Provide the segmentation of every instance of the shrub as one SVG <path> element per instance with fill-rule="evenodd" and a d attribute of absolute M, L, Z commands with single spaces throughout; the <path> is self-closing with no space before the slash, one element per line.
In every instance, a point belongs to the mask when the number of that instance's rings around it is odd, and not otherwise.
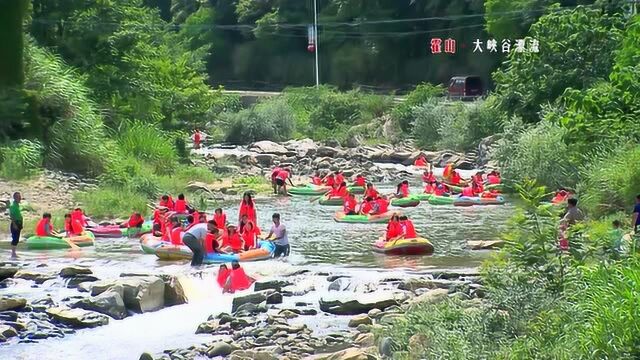
<path fill-rule="evenodd" d="M 443 123 L 453 123 L 454 121 L 453 116 L 455 115 L 450 111 L 449 111 L 443 103 L 434 99 L 430 99 L 421 105 L 413 108 L 413 116 L 415 119 L 413 126 L 413 134 L 416 140 L 417 145 L 423 148 L 431 149 L 435 149 L 437 143 L 441 138 L 439 131 L 440 128 Z"/>
<path fill-rule="evenodd" d="M 225 113 L 222 117 L 222 122 L 227 126 L 226 135 L 226 140 L 233 143 L 240 144 L 246 144 L 251 142 L 263 140 L 282 141 L 290 138 L 293 132 L 295 125 L 295 121 L 292 109 L 282 98 L 274 98 L 255 105 L 251 109 L 243 110 L 237 113 Z"/>
<path fill-rule="evenodd" d="M 469 129 L 471 127 L 469 115 L 469 112 L 464 104 L 459 102 L 450 105 L 442 104 L 443 110 L 449 114 L 440 119 L 440 124 L 437 130 L 439 139 L 436 143 L 437 148 L 444 149 L 449 149 L 463 151 L 473 147 L 474 145 L 468 135 Z"/>
<path fill-rule="evenodd" d="M 142 194 L 133 191 L 127 188 L 115 187 L 107 187 L 77 194 L 77 200 L 82 203 L 84 209 L 90 214 L 96 218 L 101 219 L 111 219 L 131 213 L 133 211 L 138 211 L 144 214 L 148 214 L 149 210 L 147 206 L 147 197 Z"/>
<path fill-rule="evenodd" d="M 29 176 L 35 173 L 42 167 L 43 155 L 43 150 L 42 145 L 38 142 L 26 140 L 21 140 L 0 149 L 0 153 L 2 157 L 2 163 L 0 167 L 0 175 L 6 179 L 21 179 Z"/>
<path fill-rule="evenodd" d="M 123 153 L 133 156 L 151 165 L 157 174 L 168 174 L 172 172 L 178 160 L 177 154 L 172 145 L 171 139 L 155 125 L 143 123 L 139 121 L 133 121 L 125 124 L 117 139 L 118 144 Z"/>
<path fill-rule="evenodd" d="M 310 125 L 321 128 L 332 130 L 343 124 L 348 124 L 353 125 L 359 122 L 362 116 L 359 105 L 357 92 L 352 92 L 344 93 L 334 92 L 322 97 L 316 105 L 315 109 L 309 114 L 309 121 Z"/>
<path fill-rule="evenodd" d="M 440 85 L 435 85 L 424 83 L 416 86 L 414 90 L 407 94 L 405 100 L 393 109 L 392 114 L 393 118 L 398 121 L 403 131 L 407 132 L 411 132 L 414 119 L 415 119 L 413 109 L 414 107 L 422 105 L 435 99 L 443 96 L 445 92 L 445 88 Z"/>

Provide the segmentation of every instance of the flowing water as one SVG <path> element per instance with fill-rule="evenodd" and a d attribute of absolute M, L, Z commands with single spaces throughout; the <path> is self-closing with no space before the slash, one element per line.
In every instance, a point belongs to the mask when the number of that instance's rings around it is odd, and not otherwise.
<path fill-rule="evenodd" d="M 488 252 L 472 252 L 465 247 L 468 240 L 494 240 L 514 208 L 510 205 L 477 207 L 432 206 L 425 203 L 417 207 L 400 210 L 412 219 L 419 234 L 431 240 L 435 248 L 433 256 L 403 257 L 387 256 L 371 252 L 371 244 L 384 232 L 385 224 L 343 224 L 334 222 L 331 215 L 340 208 L 321 206 L 303 197 L 258 199 L 258 222 L 263 231 L 268 231 L 272 213 L 280 213 L 289 233 L 292 254 L 288 259 L 249 263 L 244 266 L 250 274 L 256 274 L 258 278 L 287 274 L 303 269 L 312 271 L 296 285 L 314 287 L 316 291 L 296 300 L 316 304 L 319 297 L 326 293 L 327 281 L 317 273 L 348 273 L 356 279 L 366 282 L 382 277 L 399 276 L 434 268 L 460 268 L 476 266 L 488 256 Z M 22 251 L 20 261 L 32 264 L 48 264 L 44 269 L 57 269 L 68 264 L 88 265 L 100 279 L 114 278 L 125 272 L 158 272 L 184 275 L 189 281 L 189 304 L 166 308 L 156 312 L 132 316 L 122 320 L 111 320 L 109 325 L 94 329 L 81 330 L 62 339 L 49 339 L 31 344 L 0 344 L 0 359 L 136 359 L 142 351 L 159 352 L 165 349 L 188 346 L 211 340 L 211 335 L 194 335 L 195 328 L 211 314 L 230 310 L 231 295 L 221 295 L 214 278 L 216 267 L 212 265 L 195 277 L 186 262 L 160 262 L 153 256 L 140 253 L 137 239 L 97 239 L 95 248 L 84 248 L 80 251 Z M 16 294 L 31 300 L 42 298 L 48 294 L 57 300 L 78 294 L 76 290 L 66 288 L 59 278 L 49 281 L 37 288 L 31 287 L 32 282 L 17 280 L 16 286 L 0 290 L 0 294 Z M 319 316 L 306 320 L 309 326 L 318 331 L 329 331 L 347 320 Z M 228 220 L 237 218 L 237 203 L 226 204 Z M 392 191 L 392 186 L 382 186 L 381 190 Z"/>

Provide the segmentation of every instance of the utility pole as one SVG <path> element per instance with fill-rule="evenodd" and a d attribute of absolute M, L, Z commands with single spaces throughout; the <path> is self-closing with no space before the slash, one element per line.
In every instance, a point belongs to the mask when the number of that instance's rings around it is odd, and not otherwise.
<path fill-rule="evenodd" d="M 317 4 L 317 0 L 313 0 L 314 10 L 314 19 L 315 53 L 315 74 L 316 88 L 318 88 L 320 83 L 319 82 L 319 57 L 318 53 L 319 49 L 318 44 L 318 23 Z"/>

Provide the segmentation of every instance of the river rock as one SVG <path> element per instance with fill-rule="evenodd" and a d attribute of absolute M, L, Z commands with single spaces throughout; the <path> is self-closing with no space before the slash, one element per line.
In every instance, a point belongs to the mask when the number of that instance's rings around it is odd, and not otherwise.
<path fill-rule="evenodd" d="M 276 280 L 267 280 L 257 281 L 254 286 L 254 290 L 257 291 L 261 291 L 271 289 L 276 291 L 280 291 L 282 288 L 288 286 L 292 285 L 294 284 L 290 282 L 285 280 L 280 280 L 274 279 Z"/>
<path fill-rule="evenodd" d="M 428 291 L 425 293 L 410 300 L 409 303 L 411 305 L 422 303 L 432 304 L 440 302 L 447 298 L 449 291 L 446 289 L 434 289 Z"/>
<path fill-rule="evenodd" d="M 283 301 L 283 296 L 279 292 L 275 292 L 266 296 L 266 304 L 281 304 Z"/>
<path fill-rule="evenodd" d="M 314 156 L 318 147 L 312 139 L 307 138 L 299 140 L 293 140 L 289 141 L 284 144 L 288 151 L 294 151 L 299 158 L 302 158 Z"/>
<path fill-rule="evenodd" d="M 8 267 L 2 266 L 4 267 L 0 267 L 0 281 L 2 281 L 6 279 L 14 277 L 14 275 L 18 272 L 19 268 L 17 267 Z"/>
<path fill-rule="evenodd" d="M 118 285 L 113 287 L 97 296 L 84 299 L 74 304 L 74 307 L 80 308 L 86 310 L 96 311 L 96 312 L 110 316 L 115 319 L 123 319 L 128 315 L 122 295 L 124 291 L 123 287 Z"/>
<path fill-rule="evenodd" d="M 291 319 L 295 318 L 299 316 L 301 312 L 298 310 L 299 311 L 295 311 L 295 309 L 284 309 L 280 311 L 277 313 L 286 319 Z"/>
<path fill-rule="evenodd" d="M 375 342 L 375 338 L 374 334 L 370 333 L 357 334 L 354 340 L 354 344 L 362 348 L 363 347 L 370 347 L 374 346 Z"/>
<path fill-rule="evenodd" d="M 165 306 L 171 306 L 184 304 L 188 302 L 182 283 L 182 278 L 177 276 L 169 275 L 160 275 L 165 285 L 164 292 L 164 298 Z"/>
<path fill-rule="evenodd" d="M 7 311 L 0 311 L 0 321 L 10 322 L 14 322 L 17 321 L 18 317 L 18 313 L 15 311 L 11 311 L 5 310 Z"/>
<path fill-rule="evenodd" d="M 77 275 L 68 278 L 67 285 L 68 288 L 76 288 L 82 283 L 90 283 L 99 280 L 97 277 L 90 275 Z"/>
<path fill-rule="evenodd" d="M 161 278 L 154 276 L 141 276 L 139 277 L 125 277 L 110 281 L 102 281 L 98 282 L 92 286 L 92 295 L 95 296 L 114 286 L 119 285 L 123 286 L 123 297 L 126 308 L 135 312 L 141 313 L 155 311 L 164 307 L 165 291 L 165 284 Z"/>
<path fill-rule="evenodd" d="M 263 305 L 258 305 L 251 303 L 247 303 L 240 305 L 234 314 L 236 316 L 251 316 L 267 312 L 267 308 Z"/>
<path fill-rule="evenodd" d="M 78 308 L 74 309 L 59 307 L 47 309 L 46 313 L 52 318 L 64 324 L 77 328 L 92 328 L 108 324 L 109 318 L 102 314 L 93 311 L 89 311 Z"/>
<path fill-rule="evenodd" d="M 353 317 L 349 320 L 348 327 L 355 328 L 362 324 L 366 324 L 371 325 L 372 321 L 367 314 L 363 314 Z"/>
<path fill-rule="evenodd" d="M 411 278 L 407 280 L 402 282 L 398 285 L 398 289 L 410 291 L 415 292 L 420 289 L 448 289 L 457 286 L 467 284 L 463 281 L 442 279 L 415 278 Z"/>
<path fill-rule="evenodd" d="M 249 150 L 258 153 L 264 154 L 287 155 L 291 152 L 283 146 L 271 141 L 265 140 L 263 141 L 259 141 L 252 144 L 249 148 Z"/>
<path fill-rule="evenodd" d="M 146 353 L 141 354 L 138 360 L 155 360 L 153 356 L 149 353 L 145 352 Z"/>
<path fill-rule="evenodd" d="M 315 154 L 319 157 L 324 157 L 335 158 L 340 152 L 341 151 L 333 147 L 325 146 L 319 146 Z"/>
<path fill-rule="evenodd" d="M 18 335 L 16 329 L 11 326 L 2 324 L 0 324 L 0 342 L 5 341 L 9 338 L 14 337 Z"/>
<path fill-rule="evenodd" d="M 211 334 L 215 332 L 220 326 L 220 324 L 219 320 L 215 319 L 216 320 L 210 320 L 206 322 L 199 324 L 198 328 L 196 330 L 196 334 Z"/>
<path fill-rule="evenodd" d="M 322 355 L 314 358 L 314 359 L 323 360 L 374 360 L 378 358 L 375 355 L 375 348 L 370 347 L 368 348 L 349 348 L 327 355 Z"/>
<path fill-rule="evenodd" d="M 18 297 L 10 296 L 1 296 L 0 299 L 0 311 L 4 311 L 18 309 L 22 308 L 26 305 L 27 301 L 26 299 Z"/>
<path fill-rule="evenodd" d="M 367 313 L 368 317 L 372 319 L 376 319 L 380 317 L 382 313 L 382 310 L 377 308 L 373 308 L 375 309 L 372 309 Z"/>
<path fill-rule="evenodd" d="M 220 341 L 212 344 L 207 348 L 206 353 L 208 357 L 226 356 L 230 354 L 234 351 L 239 349 L 226 342 Z"/>
<path fill-rule="evenodd" d="M 378 323 L 382 325 L 387 325 L 387 326 L 392 324 L 404 316 L 403 314 L 399 313 L 385 313 L 379 318 Z"/>
<path fill-rule="evenodd" d="M 255 163 L 260 166 L 263 167 L 269 167 L 273 165 L 275 161 L 276 157 L 276 155 L 272 154 L 256 154 L 253 158 L 255 159 Z"/>
<path fill-rule="evenodd" d="M 68 266 L 60 270 L 59 275 L 60 276 L 64 278 L 68 278 L 73 277 L 79 275 L 91 275 L 93 271 L 89 268 L 81 266 L 77 266 L 73 265 L 74 266 Z"/>
<path fill-rule="evenodd" d="M 13 277 L 33 281 L 37 284 L 41 284 L 48 280 L 55 279 L 56 275 L 52 273 L 48 273 L 32 271 L 28 270 L 19 270 Z"/>
<path fill-rule="evenodd" d="M 379 293 L 357 294 L 353 294 L 349 295 L 341 294 L 332 298 L 321 298 L 319 302 L 320 309 L 325 312 L 337 315 L 355 315 L 365 313 L 375 308 L 382 309 L 386 308 L 392 305 L 397 305 L 406 299 L 406 295 L 389 292 L 377 292 Z"/>
<path fill-rule="evenodd" d="M 345 277 L 341 277 L 332 281 L 330 285 L 328 287 L 328 291 L 343 291 L 347 290 L 350 286 L 351 285 L 351 281 L 349 278 Z"/>
<path fill-rule="evenodd" d="M 230 360 L 277 360 L 278 358 L 275 353 L 269 351 L 259 350 L 235 350 L 230 355 Z"/>
<path fill-rule="evenodd" d="M 472 250 L 486 250 L 497 249 L 503 247 L 505 243 L 503 240 L 481 240 L 479 241 L 467 241 L 467 246 Z"/>
<path fill-rule="evenodd" d="M 259 304 L 266 301 L 268 296 L 273 294 L 276 292 L 273 290 L 266 290 L 264 291 L 260 291 L 245 295 L 239 296 L 234 297 L 232 304 L 232 312 L 236 312 L 239 307 L 240 306 L 247 303 Z"/>

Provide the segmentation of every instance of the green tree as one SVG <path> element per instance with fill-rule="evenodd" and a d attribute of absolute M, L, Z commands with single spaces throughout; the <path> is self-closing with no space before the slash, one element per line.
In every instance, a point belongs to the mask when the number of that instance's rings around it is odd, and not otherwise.
<path fill-rule="evenodd" d="M 24 42 L 22 26 L 26 11 L 28 2 L 25 0 L 4 0 L 0 4 L 0 87 L 11 86 L 21 86 L 24 80 L 23 50 L 24 46 Z"/>

